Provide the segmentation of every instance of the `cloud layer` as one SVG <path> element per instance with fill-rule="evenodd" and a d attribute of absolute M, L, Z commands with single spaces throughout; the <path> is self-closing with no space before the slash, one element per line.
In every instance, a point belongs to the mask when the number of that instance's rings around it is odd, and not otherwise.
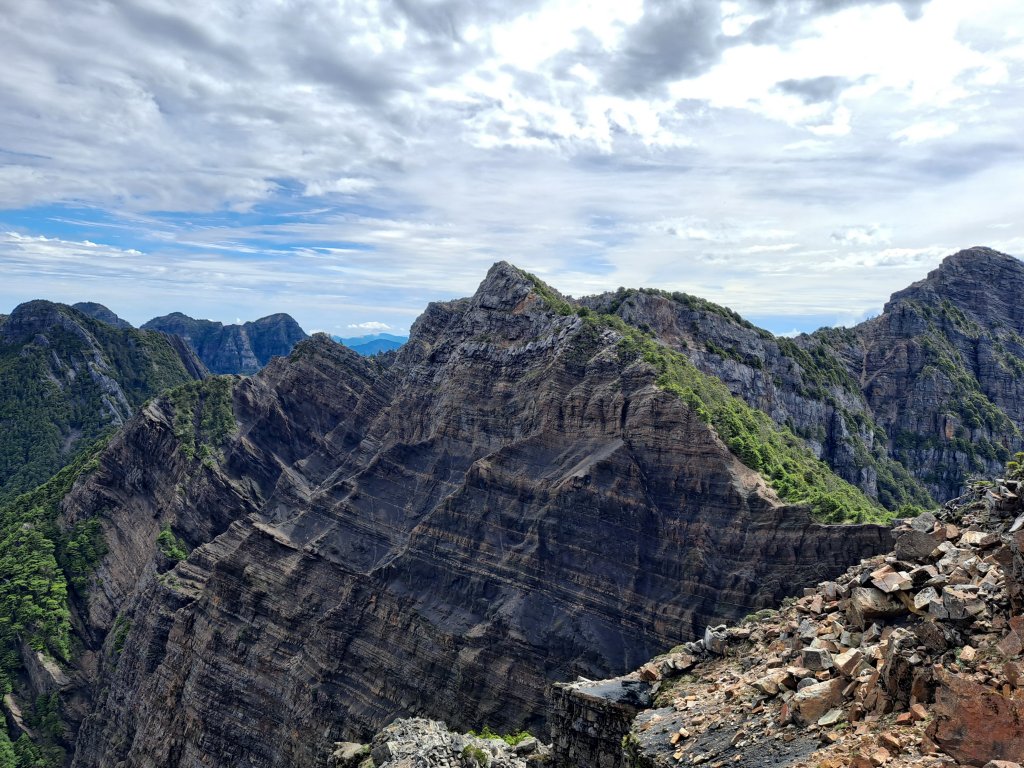
<path fill-rule="evenodd" d="M 492 261 L 509 258 L 577 295 L 627 285 L 652 285 L 704 295 L 783 330 L 858 319 L 880 307 L 889 292 L 919 278 L 946 253 L 978 243 L 1024 254 L 1019 180 L 1024 162 L 1024 9 L 1010 0 L 965 4 L 956 0 L 808 0 L 683 0 L 480 2 L 449 0 L 229 2 L 129 0 L 41 0 L 13 5 L 0 21 L 5 66 L 0 71 L 0 208 L 0 311 L 31 297 L 103 301 L 136 322 L 175 308 L 224 320 L 288 310 L 309 328 L 343 329 L 368 322 L 405 329 L 427 301 L 470 293 Z"/>

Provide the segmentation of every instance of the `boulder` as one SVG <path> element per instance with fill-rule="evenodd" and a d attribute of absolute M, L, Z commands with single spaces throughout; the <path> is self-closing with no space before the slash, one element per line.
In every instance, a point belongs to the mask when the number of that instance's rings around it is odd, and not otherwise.
<path fill-rule="evenodd" d="M 812 671 L 820 671 L 833 668 L 834 664 L 831 654 L 828 650 L 817 648 L 805 648 L 801 654 L 801 665 Z"/>
<path fill-rule="evenodd" d="M 914 676 L 914 665 L 911 658 L 918 641 L 914 633 L 904 628 L 895 628 L 889 636 L 883 651 L 883 664 L 881 668 L 881 680 L 885 689 L 893 700 L 904 705 L 909 704 Z"/>
<path fill-rule="evenodd" d="M 907 613 L 907 608 L 902 602 L 873 587 L 857 587 L 852 590 L 847 607 L 847 616 L 850 623 L 865 629 L 870 619 L 895 617 Z"/>
<path fill-rule="evenodd" d="M 707 627 L 703 638 L 704 646 L 708 652 L 718 655 L 724 655 L 727 647 L 728 638 L 726 632 L 726 627 L 723 625 L 716 627 Z"/>
<path fill-rule="evenodd" d="M 991 760 L 1017 760 L 1024 754 L 1024 700 L 1007 698 L 960 675 L 940 671 L 935 704 L 932 709 L 935 717 L 927 732 L 929 737 L 948 754 L 960 763 L 973 766 L 984 766 Z"/>
<path fill-rule="evenodd" d="M 804 687 L 795 694 L 790 702 L 793 712 L 800 721 L 805 724 L 815 723 L 831 709 L 841 702 L 842 681 L 836 680 L 830 680 Z"/>
<path fill-rule="evenodd" d="M 364 759 L 370 755 L 370 746 L 366 744 L 347 742 L 339 742 L 334 744 L 334 749 L 328 761 L 329 768 L 357 768 Z"/>
<path fill-rule="evenodd" d="M 895 535 L 895 552 L 897 559 L 905 561 L 922 561 L 932 553 L 940 542 L 932 533 L 913 529 L 901 531 Z"/>

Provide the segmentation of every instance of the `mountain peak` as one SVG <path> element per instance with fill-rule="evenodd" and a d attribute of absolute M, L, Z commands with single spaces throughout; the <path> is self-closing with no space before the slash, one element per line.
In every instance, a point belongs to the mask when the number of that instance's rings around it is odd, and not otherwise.
<path fill-rule="evenodd" d="M 226 325 L 217 321 L 194 319 L 178 311 L 149 321 L 141 327 L 181 336 L 212 373 L 221 374 L 233 373 L 252 374 L 268 363 L 272 357 L 288 355 L 295 344 L 308 337 L 296 321 L 286 313 L 273 314 L 242 324 Z"/>
<path fill-rule="evenodd" d="M 80 302 L 72 305 L 73 308 L 86 315 L 92 318 L 116 327 L 124 328 L 128 328 L 132 327 L 130 323 L 121 318 L 115 313 L 103 304 L 92 302 Z"/>
<path fill-rule="evenodd" d="M 957 252 L 946 257 L 937 269 L 932 271 L 926 279 L 935 279 L 943 275 L 956 275 L 962 278 L 968 277 L 973 279 L 990 280 L 993 269 L 1024 275 L 1024 263 L 1014 257 L 985 246 L 975 246 Z"/>
<path fill-rule="evenodd" d="M 1013 298 L 1024 290 L 1024 263 L 1014 257 L 987 247 L 975 246 L 949 255 L 923 279 L 893 294 L 884 310 L 888 312 L 903 302 L 914 301 L 930 305 L 947 301 L 987 322 L 1009 322 L 1015 324 L 1024 323 L 1024 312 L 1013 302 L 998 300 L 996 294 Z"/>
<path fill-rule="evenodd" d="M 23 342 L 37 334 L 41 334 L 53 327 L 59 325 L 70 328 L 76 324 L 66 315 L 68 308 L 64 305 L 45 300 L 32 300 L 23 303 L 14 308 L 4 324 L 0 333 L 0 340 L 8 343 Z"/>
<path fill-rule="evenodd" d="M 474 301 L 483 308 L 511 310 L 530 294 L 534 294 L 540 298 L 550 307 L 560 311 L 566 308 L 572 309 L 572 301 L 563 295 L 536 276 L 505 261 L 499 261 L 492 266 L 474 295 Z"/>

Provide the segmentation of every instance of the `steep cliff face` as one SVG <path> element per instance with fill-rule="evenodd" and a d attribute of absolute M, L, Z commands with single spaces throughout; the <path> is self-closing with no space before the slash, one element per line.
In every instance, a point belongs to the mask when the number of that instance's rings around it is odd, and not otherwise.
<path fill-rule="evenodd" d="M 1024 287 L 1024 264 L 1014 258 L 985 248 L 972 248 L 952 255 L 923 280 L 893 295 L 882 315 L 858 327 L 855 341 L 840 349 L 850 361 L 877 422 L 886 430 L 894 456 L 927 484 L 938 499 L 959 494 L 969 476 L 995 475 L 1011 454 L 1020 448 L 1024 411 L 1024 314 L 1014 298 Z"/>
<path fill-rule="evenodd" d="M 659 370 L 631 351 L 621 330 L 573 314 L 567 301 L 509 265 L 498 264 L 471 299 L 432 305 L 415 324 L 409 343 L 386 361 L 363 358 L 319 335 L 253 377 L 233 384 L 231 428 L 210 431 L 224 419 L 203 414 L 210 397 L 199 393 L 186 407 L 165 399 L 152 404 L 110 445 L 96 472 L 63 503 L 66 521 L 100 518 L 110 547 L 77 614 L 91 649 L 93 711 L 81 725 L 74 765 L 314 765 L 336 741 L 364 736 L 401 714 L 429 714 L 459 726 L 544 727 L 545 687 L 552 680 L 623 672 L 658 651 L 698 634 L 708 622 L 737 617 L 889 545 L 888 529 L 877 526 L 830 527 L 813 523 L 805 508 L 784 506 L 761 478 L 739 461 L 689 399 L 658 385 Z M 190 555 L 177 563 L 153 544 L 164 534 Z"/>
<path fill-rule="evenodd" d="M 34 300 L 19 306 L 0 323 L 0 431 L 4 435 L 0 452 L 0 501 L 41 484 L 68 462 L 70 458 L 109 429 L 127 421 L 137 406 L 161 390 L 204 374 L 193 354 L 174 345 L 161 334 L 120 327 L 96 320 L 69 306 Z"/>
<path fill-rule="evenodd" d="M 287 314 L 279 313 L 239 325 L 225 325 L 219 322 L 194 319 L 179 312 L 149 320 L 143 325 L 144 329 L 156 330 L 181 337 L 196 353 L 210 371 L 216 374 L 253 374 L 275 357 L 289 354 L 296 343 L 308 337 L 296 321 Z"/>
<path fill-rule="evenodd" d="M 988 248 L 973 248 L 953 254 L 923 280 L 893 295 L 881 315 L 850 329 L 825 329 L 793 339 L 777 338 L 743 320 L 732 311 L 686 294 L 630 290 L 584 299 L 583 304 L 597 311 L 614 311 L 628 323 L 651 331 L 664 343 L 687 355 L 698 368 L 721 379 L 731 391 L 801 436 L 836 473 L 891 509 L 907 503 L 920 505 L 960 494 L 971 475 L 993 474 L 1020 445 L 1024 418 L 1024 318 L 1013 298 L 1024 288 L 1024 263 Z"/>
<path fill-rule="evenodd" d="M 661 342 L 688 356 L 697 368 L 723 381 L 732 393 L 800 436 L 819 458 L 827 462 L 837 474 L 892 510 L 903 504 L 929 504 L 926 487 L 889 455 L 884 432 L 879 428 L 853 374 L 836 351 L 836 344 L 852 332 L 834 331 L 826 340 L 805 336 L 798 339 L 779 338 L 747 322 L 731 311 L 687 294 L 637 290 L 626 291 L 585 299 L 583 303 L 597 311 L 613 311 L 631 325 L 651 331 Z"/>
<path fill-rule="evenodd" d="M 557 765 L 652 768 L 686 765 L 726 765 L 752 768 L 969 766 L 999 768 L 1018 765 L 1024 757 L 1024 617 L 1020 616 L 1024 559 L 1024 487 L 1018 466 L 1011 477 L 989 482 L 894 529 L 894 551 L 862 561 L 837 579 L 806 590 L 803 597 L 746 619 L 741 625 L 716 628 L 707 638 L 655 658 L 635 672 L 615 680 L 556 685 L 553 750 Z M 632 700 L 622 701 L 627 686 Z"/>

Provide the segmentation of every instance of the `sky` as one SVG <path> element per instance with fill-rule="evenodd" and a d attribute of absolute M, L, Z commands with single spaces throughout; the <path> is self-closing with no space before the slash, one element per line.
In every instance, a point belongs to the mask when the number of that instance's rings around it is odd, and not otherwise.
<path fill-rule="evenodd" d="M 508 260 L 575 296 L 641 285 L 688 292 L 726 305 L 778 334 L 856 322 L 880 311 L 889 294 L 921 278 L 951 252 L 979 244 L 1024 257 L 1024 4 L 1016 0 L 609 0 L 390 0 L 351 2 L 335 0 L 36 0 L 5 4 L 0 30 L 0 313 L 28 299 L 102 302 L 134 324 L 175 310 L 228 323 L 288 311 L 306 328 L 350 336 L 379 330 L 404 333 L 428 302 L 470 295 L 495 260 Z"/>

